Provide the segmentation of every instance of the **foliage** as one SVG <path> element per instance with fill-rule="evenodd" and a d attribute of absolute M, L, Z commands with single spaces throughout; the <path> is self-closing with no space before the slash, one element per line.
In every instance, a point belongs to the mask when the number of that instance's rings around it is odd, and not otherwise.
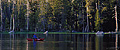
<path fill-rule="evenodd" d="M 52 31 L 65 31 L 70 30 L 72 32 L 73 30 L 78 31 L 83 31 L 83 28 L 86 28 L 87 30 L 87 24 L 89 24 L 90 29 L 88 30 L 93 31 L 100 31 L 98 30 L 107 31 L 114 31 L 115 27 L 115 20 L 114 16 L 115 16 L 114 6 L 117 5 L 118 9 L 117 7 L 118 16 L 120 16 L 120 7 L 119 9 L 120 4 L 115 0 L 47 0 L 49 1 L 43 0 L 39 0 L 35 1 L 33 0 L 33 2 L 29 0 L 28 1 L 30 3 L 29 10 L 30 8 L 29 12 L 30 10 L 29 17 L 29 27 L 30 25 L 29 29 L 31 29 L 28 31 L 35 31 L 35 30 L 39 31 L 43 31 L 47 30 Z M 15 21 L 15 31 L 20 31 L 22 29 L 26 30 L 27 24 L 27 15 L 26 17 L 27 11 L 27 2 L 26 0 L 15 0 L 15 2 L 16 2 L 14 7 L 13 6 L 13 1 L 7 2 L 8 1 L 3 1 L 1 2 L 2 4 L 3 24 L 2 22 L 3 26 L 3 30 L 5 30 L 3 31 L 10 30 L 9 28 L 11 27 L 10 24 L 12 25 L 12 17 L 14 13 Z M 87 23 L 87 13 L 89 18 L 89 20 L 88 18 L 89 23 Z M 120 20 L 119 22 L 120 17 L 118 17 L 118 23 L 120 22 Z M 120 2 L 119 0 L 117 1 Z M 95 8 L 97 7 L 98 9 Z M 97 2 L 97 6 L 96 4 Z M 88 10 L 87 8 L 88 6 Z M 13 11 L 13 7 L 14 9 Z"/>
<path fill-rule="evenodd" d="M 95 29 L 96 31 L 100 31 L 100 21 L 99 14 L 99 10 L 97 9 L 95 17 Z"/>
<path fill-rule="evenodd" d="M 18 15 L 19 17 L 19 26 L 21 29 L 25 29 L 25 21 L 26 21 L 25 19 L 26 15 L 25 17 L 26 9 L 27 8 L 23 8 L 27 6 L 22 5 L 20 6 L 20 11 Z"/>
<path fill-rule="evenodd" d="M 38 20 L 39 10 L 38 5 L 39 5 L 37 1 L 32 2 L 34 3 L 30 3 L 31 10 L 30 8 L 31 12 L 31 13 L 29 17 L 30 21 L 29 19 L 30 25 L 30 29 L 31 31 L 36 29 L 36 27 Z"/>

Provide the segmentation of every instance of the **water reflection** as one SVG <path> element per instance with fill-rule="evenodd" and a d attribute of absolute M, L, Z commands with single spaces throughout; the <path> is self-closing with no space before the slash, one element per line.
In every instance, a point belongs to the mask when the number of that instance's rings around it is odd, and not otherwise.
<path fill-rule="evenodd" d="M 2 50 L 2 34 L 1 32 L 0 44 L 0 49 Z"/>
<path fill-rule="evenodd" d="M 87 34 L 86 37 L 87 41 L 86 39 L 86 50 L 89 50 L 89 34 Z"/>
<path fill-rule="evenodd" d="M 26 50 L 28 50 L 28 42 L 27 40 Z"/>
<path fill-rule="evenodd" d="M 116 38 L 115 45 L 115 50 L 118 50 L 118 34 L 116 34 Z"/>
<path fill-rule="evenodd" d="M 33 44 L 34 50 L 36 50 L 36 41 L 33 41 Z"/>
<path fill-rule="evenodd" d="M 95 46 L 96 50 L 103 50 L 103 35 L 97 35 L 95 41 Z"/>
<path fill-rule="evenodd" d="M 0 50 L 119 50 L 119 47 L 120 45 L 118 44 L 119 40 L 118 41 L 119 35 L 117 34 L 112 34 L 101 36 L 93 34 L 48 34 L 47 39 L 46 37 L 45 41 L 27 41 L 26 38 L 28 38 L 32 37 L 32 34 L 2 34 L 1 32 L 0 37 Z M 44 35 L 39 35 L 42 36 L 44 37 Z"/>
<path fill-rule="evenodd" d="M 12 46 L 11 41 L 11 33 L 10 35 L 10 50 L 11 50 Z"/>
<path fill-rule="evenodd" d="M 14 34 L 15 33 L 11 34 L 10 32 L 9 36 L 10 34 L 10 43 L 9 41 L 10 45 L 10 50 L 15 50 L 14 47 L 14 37 L 15 39 Z"/>

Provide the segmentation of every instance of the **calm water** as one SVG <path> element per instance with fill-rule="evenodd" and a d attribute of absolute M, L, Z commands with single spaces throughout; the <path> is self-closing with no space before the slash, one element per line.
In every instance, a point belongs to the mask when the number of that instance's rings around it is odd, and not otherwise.
<path fill-rule="evenodd" d="M 119 38 L 120 38 L 119 35 L 115 34 L 103 35 L 87 34 L 48 34 L 47 36 L 42 34 L 38 34 L 38 37 L 45 38 L 45 40 L 43 41 L 33 41 L 35 42 L 31 41 L 27 41 L 26 38 L 31 38 L 32 36 L 32 34 L 7 34 L 1 33 L 0 36 L 0 50 L 120 50 L 119 45 L 120 47 Z"/>

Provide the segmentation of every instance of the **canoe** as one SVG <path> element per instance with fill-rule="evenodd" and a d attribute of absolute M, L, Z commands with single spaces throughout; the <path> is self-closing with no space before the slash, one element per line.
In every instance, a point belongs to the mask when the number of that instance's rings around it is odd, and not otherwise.
<path fill-rule="evenodd" d="M 37 41 L 43 41 L 45 39 L 43 38 L 35 39 L 27 38 L 28 41 L 34 41 L 32 40 Z"/>

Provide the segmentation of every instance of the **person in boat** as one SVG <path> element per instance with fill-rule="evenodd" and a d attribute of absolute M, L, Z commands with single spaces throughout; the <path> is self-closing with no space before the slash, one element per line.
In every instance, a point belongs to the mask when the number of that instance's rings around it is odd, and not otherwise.
<path fill-rule="evenodd" d="M 34 33 L 33 38 L 34 39 L 38 39 L 38 36 L 37 38 L 36 33 Z"/>

